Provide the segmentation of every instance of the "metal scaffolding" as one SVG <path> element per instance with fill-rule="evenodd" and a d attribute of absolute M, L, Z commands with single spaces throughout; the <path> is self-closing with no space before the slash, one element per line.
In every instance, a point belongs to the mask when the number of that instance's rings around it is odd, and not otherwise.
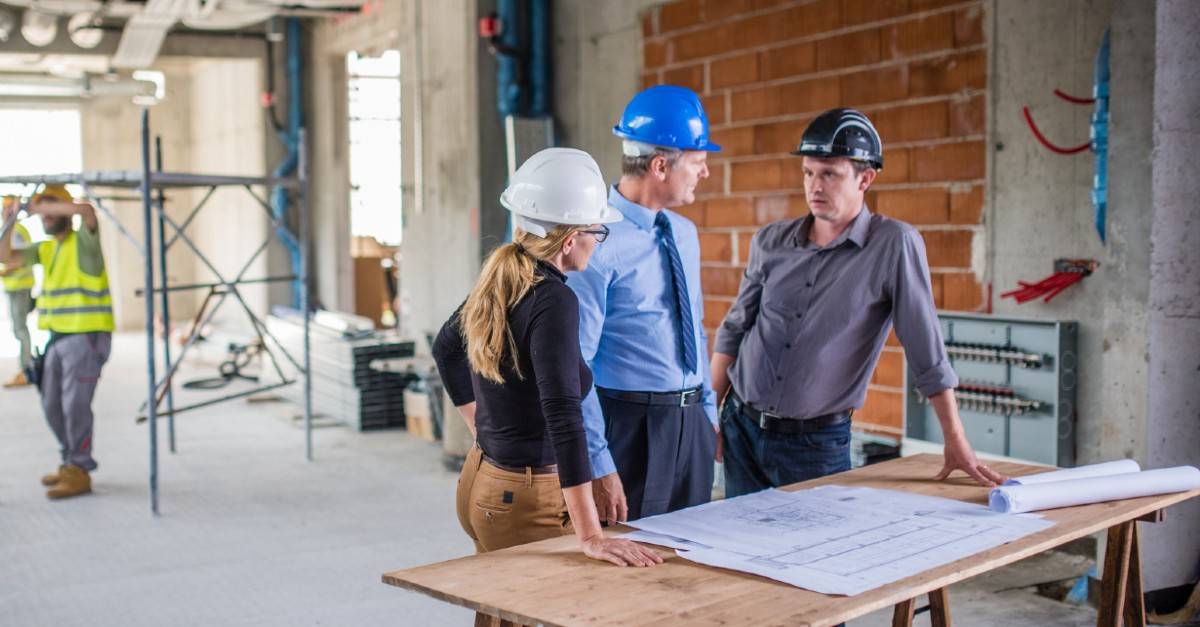
<path fill-rule="evenodd" d="M 303 380 L 305 444 L 305 459 L 312 461 L 312 390 L 310 372 L 309 254 L 310 214 L 308 202 L 306 150 L 304 132 L 300 132 L 299 164 L 294 177 L 250 177 L 166 172 L 162 170 L 161 142 L 156 141 L 155 167 L 152 171 L 149 114 L 144 109 L 141 121 L 141 171 L 91 171 L 78 173 L 0 177 L 0 183 L 27 184 L 78 184 L 84 189 L 84 195 L 142 255 L 144 262 L 144 286 L 136 292 L 145 298 L 147 354 L 147 398 L 140 411 L 145 413 L 137 419 L 149 426 L 149 485 L 151 512 L 158 515 L 158 417 L 167 417 L 169 450 L 175 452 L 175 416 L 180 413 L 279 388 L 297 382 L 285 375 L 266 338 L 270 339 Z M 175 408 L 173 376 L 202 329 L 231 295 L 249 317 L 259 342 L 281 382 L 269 384 Z M 272 224 L 264 240 L 233 278 L 227 278 L 209 260 L 185 231 L 219 187 L 242 187 L 266 212 Z M 302 363 L 298 362 L 251 309 L 238 290 L 238 285 L 290 282 L 298 285 L 301 309 L 304 314 Z M 276 232 L 290 232 L 282 217 L 276 217 L 269 204 L 253 191 L 252 186 L 282 187 L 296 191 L 299 216 L 300 269 L 298 275 L 246 278 L 246 273 L 267 249 Z M 170 327 L 169 293 L 188 290 L 208 290 L 178 357 L 173 361 L 168 337 L 163 339 L 162 354 L 166 372 L 160 380 L 156 373 L 155 294 L 159 297 L 164 332 Z M 137 240 L 105 205 L 102 197 L 92 191 L 96 188 L 121 188 L 141 190 L 143 239 Z M 216 278 L 216 282 L 167 285 L 167 251 L 180 240 Z M 181 224 L 166 214 L 164 189 L 209 188 Z M 157 217 L 157 261 L 155 265 L 154 223 Z M 166 234 L 167 224 L 174 230 L 169 240 Z M 156 266 L 160 277 L 156 285 L 154 274 Z M 166 411 L 160 410 L 165 400 Z"/>

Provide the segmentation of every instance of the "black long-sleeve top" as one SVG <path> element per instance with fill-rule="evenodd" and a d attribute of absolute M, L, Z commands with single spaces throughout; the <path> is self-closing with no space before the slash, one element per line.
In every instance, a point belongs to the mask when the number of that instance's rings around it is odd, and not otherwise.
<path fill-rule="evenodd" d="M 573 291 L 565 285 L 566 276 L 551 265 L 539 261 L 536 270 L 541 279 L 508 313 L 508 322 L 516 347 L 517 359 L 523 379 L 519 378 L 507 349 L 499 368 L 505 383 L 499 384 L 486 379 L 470 368 L 460 322 L 461 306 L 444 325 L 434 342 L 433 353 L 447 392 L 456 407 L 476 401 L 475 420 L 478 444 L 488 456 L 507 466 L 543 466 L 557 463 L 560 483 L 563 488 L 590 482 L 591 472 L 580 401 L 592 387 L 591 373 L 580 355 L 578 333 L 578 301 Z"/>

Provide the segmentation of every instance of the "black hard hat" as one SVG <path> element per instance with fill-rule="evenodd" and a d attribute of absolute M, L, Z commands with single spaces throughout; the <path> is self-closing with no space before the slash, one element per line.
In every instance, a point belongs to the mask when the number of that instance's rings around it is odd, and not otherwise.
<path fill-rule="evenodd" d="M 838 108 L 823 112 L 804 131 L 799 147 L 790 154 L 823 158 L 842 157 L 870 163 L 875 169 L 881 170 L 883 165 L 882 142 L 871 121 L 863 114 L 855 109 L 845 108 Z"/>

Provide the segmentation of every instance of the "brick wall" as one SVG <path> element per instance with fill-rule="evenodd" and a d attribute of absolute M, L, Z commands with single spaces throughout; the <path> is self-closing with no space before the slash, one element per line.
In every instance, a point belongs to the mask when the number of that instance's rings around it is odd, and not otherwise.
<path fill-rule="evenodd" d="M 852 106 L 864 111 L 875 123 L 885 144 L 885 167 L 866 199 L 873 210 L 917 226 L 926 240 L 935 302 L 942 309 L 969 310 L 979 308 L 984 295 L 970 268 L 973 237 L 981 231 L 986 154 L 984 145 L 987 60 L 982 0 L 679 0 L 648 10 L 643 16 L 643 85 L 682 84 L 700 93 L 722 152 L 709 155 L 711 177 L 701 187 L 696 204 L 680 210 L 700 227 L 707 324 L 711 334 L 734 299 L 747 258 L 750 238 L 761 225 L 806 214 L 800 158 L 789 156 L 811 118 L 829 107 Z M 882 355 L 871 384 L 866 405 L 855 419 L 860 425 L 886 433 L 901 433 L 903 355 L 893 336 Z"/>

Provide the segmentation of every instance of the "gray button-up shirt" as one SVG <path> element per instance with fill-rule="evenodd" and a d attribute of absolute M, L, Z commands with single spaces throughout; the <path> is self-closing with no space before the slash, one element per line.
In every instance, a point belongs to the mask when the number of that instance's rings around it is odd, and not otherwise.
<path fill-rule="evenodd" d="M 839 237 L 823 248 L 807 239 L 813 216 L 767 225 L 753 237 L 748 263 L 736 302 L 721 325 L 715 340 L 715 351 L 737 357 L 729 373 L 732 386 L 744 401 L 773 414 L 804 419 L 861 407 L 865 401 L 869 380 L 893 323 L 915 377 L 916 387 L 927 396 L 955 386 L 959 383 L 947 357 L 933 300 L 923 239 L 911 225 L 871 213 L 866 207 Z"/>

